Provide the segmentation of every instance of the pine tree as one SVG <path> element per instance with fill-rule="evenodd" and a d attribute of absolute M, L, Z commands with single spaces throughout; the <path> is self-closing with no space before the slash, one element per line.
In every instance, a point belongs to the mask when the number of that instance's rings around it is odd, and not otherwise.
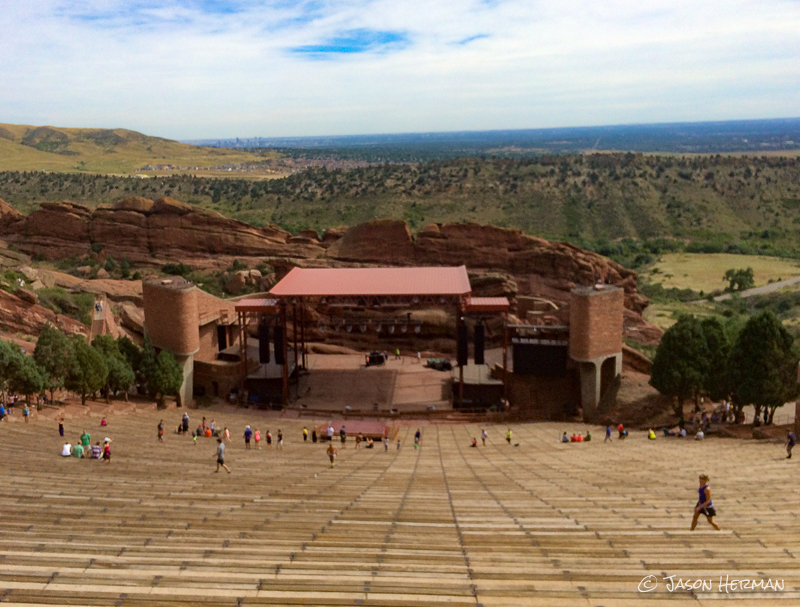
<path fill-rule="evenodd" d="M 33 357 L 40 369 L 44 371 L 45 388 L 50 390 L 51 401 L 54 401 L 54 393 L 56 389 L 62 387 L 67 373 L 69 352 L 69 340 L 61 331 L 50 323 L 46 323 L 40 332 L 34 352 Z"/>
<path fill-rule="evenodd" d="M 740 333 L 731 350 L 728 362 L 728 380 L 732 388 L 732 402 L 738 414 L 745 405 L 754 405 L 757 417 L 762 409 L 766 407 L 768 414 L 767 423 L 771 424 L 776 409 L 798 396 L 798 386 L 796 374 L 798 360 L 793 351 L 793 338 L 775 315 L 768 310 L 749 319 Z"/>
<path fill-rule="evenodd" d="M 152 387 L 159 395 L 158 405 L 164 407 L 164 399 L 166 395 L 178 395 L 183 382 L 183 373 L 182 369 L 170 352 L 162 350 L 157 357 L 154 372 L 150 380 Z"/>
<path fill-rule="evenodd" d="M 661 393 L 676 400 L 675 414 L 683 418 L 683 406 L 686 399 L 696 398 L 703 388 L 703 383 L 707 376 L 709 365 L 709 353 L 702 325 L 699 320 L 692 316 L 685 315 L 680 317 L 677 322 L 665 332 L 656 351 L 651 372 L 650 384 Z"/>
<path fill-rule="evenodd" d="M 105 385 L 108 371 L 104 358 L 100 352 L 86 343 L 82 337 L 75 337 L 70 340 L 70 356 L 67 375 L 65 381 L 66 388 L 80 395 L 82 404 L 85 405 L 87 396 L 99 390 Z"/>

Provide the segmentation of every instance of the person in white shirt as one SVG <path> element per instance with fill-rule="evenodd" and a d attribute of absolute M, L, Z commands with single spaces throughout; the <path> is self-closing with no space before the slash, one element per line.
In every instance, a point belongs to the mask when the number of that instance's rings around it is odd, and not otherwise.
<path fill-rule="evenodd" d="M 701 430 L 700 430 L 696 433 L 695 440 L 703 440 L 704 438 L 704 432 Z"/>
<path fill-rule="evenodd" d="M 72 446 L 69 442 L 65 442 L 65 443 L 62 448 L 61 456 L 66 457 L 67 457 L 71 456 L 72 452 Z"/>

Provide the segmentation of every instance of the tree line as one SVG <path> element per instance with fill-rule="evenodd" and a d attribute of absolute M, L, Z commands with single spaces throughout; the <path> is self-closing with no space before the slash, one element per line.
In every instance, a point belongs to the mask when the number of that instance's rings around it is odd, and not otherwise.
<path fill-rule="evenodd" d="M 83 405 L 88 398 L 101 391 L 107 401 L 121 392 L 127 398 L 128 390 L 136 383 L 163 406 L 166 395 L 178 395 L 183 381 L 183 371 L 171 353 L 165 350 L 157 354 L 149 337 L 145 335 L 144 346 L 140 347 L 125 336 L 116 339 L 108 335 L 95 336 L 90 345 L 82 335 L 69 337 L 48 322 L 41 331 L 32 357 L 26 356 L 19 346 L 11 342 L 0 340 L 0 389 L 4 394 L 14 392 L 25 396 L 30 403 L 30 397 L 48 391 L 52 402 L 57 389 L 66 389 L 80 396 Z"/>
<path fill-rule="evenodd" d="M 684 402 L 694 400 L 696 407 L 702 395 L 714 401 L 729 400 L 739 421 L 743 407 L 752 405 L 758 418 L 764 411 L 767 424 L 771 424 L 777 408 L 796 398 L 800 392 L 797 375 L 799 357 L 792 336 L 772 312 L 764 311 L 748 319 L 744 325 L 735 320 L 724 322 L 715 317 L 699 319 L 691 315 L 681 316 L 676 323 L 666 331 L 656 351 L 649 383 L 664 395 L 674 399 L 676 416 L 683 417 Z"/>

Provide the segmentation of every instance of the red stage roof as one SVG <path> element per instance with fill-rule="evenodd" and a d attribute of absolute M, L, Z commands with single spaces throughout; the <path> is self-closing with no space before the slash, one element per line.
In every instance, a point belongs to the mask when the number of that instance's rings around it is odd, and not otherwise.
<path fill-rule="evenodd" d="M 294 268 L 277 284 L 270 291 L 270 295 L 282 297 L 389 296 L 466 296 L 472 291 L 465 266 L 455 267 L 370 268 L 330 268 L 316 269 Z"/>

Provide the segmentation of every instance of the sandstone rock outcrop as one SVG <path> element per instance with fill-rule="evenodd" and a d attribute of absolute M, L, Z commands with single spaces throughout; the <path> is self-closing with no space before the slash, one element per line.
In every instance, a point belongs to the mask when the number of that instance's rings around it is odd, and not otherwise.
<path fill-rule="evenodd" d="M 290 243 L 291 234 L 277 226 L 256 227 L 226 218 L 215 212 L 202 209 L 168 198 L 162 198 L 154 202 L 143 198 L 127 198 L 109 208 L 92 209 L 70 202 L 43 202 L 39 209 L 26 216 L 17 216 L 10 212 L 4 214 L 0 204 L 0 231 L 9 242 L 25 253 L 41 255 L 48 259 L 57 259 L 73 255 L 82 256 L 88 254 L 92 244 L 100 245 L 107 254 L 119 259 L 125 257 L 135 263 L 155 263 L 166 260 L 188 260 L 220 255 L 251 257 L 272 256 L 302 258 L 313 258 L 325 251 L 320 243 L 309 237 Z M 10 219 L 2 223 L 7 214 Z"/>
<path fill-rule="evenodd" d="M 51 259 L 88 255 L 93 245 L 100 245 L 103 253 L 119 260 L 126 256 L 133 263 L 156 265 L 172 260 L 192 264 L 225 263 L 235 257 L 266 260 L 275 270 L 275 278 L 280 279 L 292 266 L 333 267 L 360 265 L 467 265 L 478 296 L 539 296 L 563 306 L 569 301 L 569 290 L 578 285 L 587 285 L 602 281 L 625 289 L 626 336 L 648 343 L 658 342 L 661 331 L 643 321 L 641 313 L 649 301 L 636 291 L 636 273 L 600 255 L 563 242 L 551 242 L 524 234 L 521 230 L 468 223 L 428 224 L 414 237 L 405 221 L 377 220 L 351 227 L 328 228 L 321 238 L 312 229 L 293 235 L 278 226 L 255 227 L 167 197 L 155 201 L 131 196 L 107 208 L 91 209 L 71 202 L 41 203 L 41 208 L 24 217 L 0 200 L 0 235 L 19 250 Z M 257 280 L 256 276 L 236 277 L 237 282 Z"/>
<path fill-rule="evenodd" d="M 410 229 L 405 222 L 396 220 L 374 220 L 353 227 L 347 230 L 343 236 L 329 247 L 327 251 L 327 256 L 346 261 L 378 263 L 396 265 L 410 265 L 416 262 L 415 247 Z"/>
<path fill-rule="evenodd" d="M 23 218 L 23 215 L 4 200 L 0 199 L 0 226 L 4 227 Z"/>
<path fill-rule="evenodd" d="M 4 290 L 0 290 L 0 328 L 8 332 L 29 335 L 38 335 L 44 325 L 48 322 L 61 329 L 69 335 L 74 334 L 88 334 L 88 328 L 81 323 L 71 318 L 53 312 L 37 304 L 22 299 Z"/>

